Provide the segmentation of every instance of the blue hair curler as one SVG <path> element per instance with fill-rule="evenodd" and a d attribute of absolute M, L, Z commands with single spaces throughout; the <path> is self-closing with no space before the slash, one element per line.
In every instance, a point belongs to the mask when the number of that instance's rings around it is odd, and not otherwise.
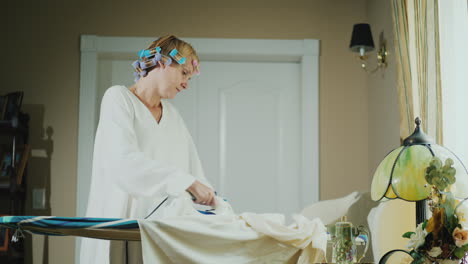
<path fill-rule="evenodd" d="M 152 56 L 151 51 L 152 50 L 140 50 L 138 53 L 138 55 L 140 58 L 147 57 L 147 58 L 151 56 Z"/>
<path fill-rule="evenodd" d="M 181 56 L 178 52 L 177 49 L 174 48 L 169 54 L 178 64 L 184 64 L 186 62 L 186 58 Z"/>
<path fill-rule="evenodd" d="M 161 48 L 158 46 L 152 49 L 147 50 L 147 52 L 145 54 L 146 58 L 151 58 L 149 57 L 160 55 Z"/>
<path fill-rule="evenodd" d="M 133 62 L 132 65 L 136 71 L 134 74 L 136 83 L 141 77 L 144 77 L 148 74 L 147 69 L 148 69 L 157 65 L 158 61 L 161 61 L 162 57 L 164 57 L 167 59 L 165 63 L 163 63 L 167 66 L 171 64 L 174 59 L 178 64 L 185 64 L 186 58 L 181 56 L 175 48 L 169 52 L 169 56 L 161 54 L 161 49 L 158 45 L 157 47 L 149 49 L 143 49 L 138 52 L 139 59 Z"/>
<path fill-rule="evenodd" d="M 173 48 L 175 49 L 171 50 L 172 51 L 168 54 L 172 57 L 173 57 L 177 55 L 178 53 L 177 49 Z"/>
<path fill-rule="evenodd" d="M 138 53 L 138 57 L 139 55 L 140 59 L 144 57 L 149 58 L 158 54 L 160 54 L 161 49 L 160 47 L 156 47 L 156 48 L 145 50 L 140 50 Z"/>

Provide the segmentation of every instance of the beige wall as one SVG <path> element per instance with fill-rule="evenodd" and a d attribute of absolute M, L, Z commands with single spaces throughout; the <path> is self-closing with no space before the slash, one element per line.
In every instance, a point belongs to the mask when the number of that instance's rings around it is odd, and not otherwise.
<path fill-rule="evenodd" d="M 368 151 L 369 155 L 369 182 L 371 182 L 373 174 L 382 159 L 392 150 L 396 148 L 400 145 L 399 138 L 399 113 L 397 93 L 397 81 L 393 25 L 391 10 L 391 1 L 383 1 L 367 0 L 367 14 L 368 20 L 371 25 L 376 47 L 379 45 L 379 37 L 382 32 L 388 51 L 388 67 L 383 71 L 370 75 L 367 80 L 369 92 L 369 99 L 368 103 L 369 111 L 369 147 Z M 415 203 L 406 202 L 401 200 L 392 201 L 385 205 L 385 209 L 379 223 L 380 235 L 379 241 L 374 241 L 373 246 L 380 250 L 376 257 L 379 258 L 385 253 L 390 250 L 399 248 L 405 250 L 408 239 L 403 238 L 401 234 L 414 229 L 416 220 L 415 217 Z M 376 56 L 376 51 L 371 54 Z M 376 63 L 373 63 L 374 68 Z"/>
<path fill-rule="evenodd" d="M 378 49 L 380 41 L 379 39 L 382 34 L 388 51 L 388 65 L 386 69 L 369 75 L 367 81 L 369 92 L 368 91 L 369 123 L 369 181 L 371 181 L 374 172 L 382 159 L 392 150 L 400 145 L 399 138 L 399 113 L 397 97 L 397 82 L 394 45 L 394 35 L 390 1 L 382 1 L 368 0 L 367 9 L 368 20 L 370 24 L 376 47 Z M 371 54 L 370 63 L 371 69 L 377 65 L 376 51 Z"/>
<path fill-rule="evenodd" d="M 382 81 L 376 77 L 369 77 L 361 71 L 353 55 L 348 50 L 352 24 L 367 21 L 370 15 L 366 8 L 372 5 L 363 0 L 303 0 L 282 1 L 278 4 L 266 0 L 246 1 L 145 1 L 135 2 L 118 0 L 110 1 L 59 1 L 42 1 L 7 1 L 4 19 L 7 29 L 1 40 L 4 62 L 2 66 L 2 93 L 15 90 L 25 90 L 24 107 L 31 115 L 33 137 L 31 141 L 33 148 L 46 148 L 53 149 L 50 159 L 41 160 L 30 166 L 30 187 L 46 187 L 50 196 L 50 209 L 42 211 L 27 210 L 32 214 L 48 214 L 62 216 L 75 216 L 76 186 L 79 74 L 79 34 L 93 34 L 111 36 L 155 36 L 172 33 L 182 37 L 299 39 L 312 38 L 321 40 L 320 76 L 320 145 L 321 199 L 327 199 L 342 196 L 354 190 L 367 190 L 370 186 L 370 175 L 369 170 L 388 148 L 387 144 L 377 151 L 371 144 L 380 144 L 371 133 L 375 133 L 374 129 L 369 129 L 369 123 L 395 127 L 385 122 L 385 117 L 377 118 L 372 111 L 380 108 L 373 98 L 385 98 L 392 88 L 390 75 L 383 86 L 377 84 Z M 72 263 L 74 258 L 74 239 L 69 237 L 61 238 L 51 237 L 44 243 L 37 239 L 34 246 L 35 263 Z M 51 140 L 46 140 L 45 128 L 52 132 Z M 384 112 L 394 107 L 389 105 Z"/>

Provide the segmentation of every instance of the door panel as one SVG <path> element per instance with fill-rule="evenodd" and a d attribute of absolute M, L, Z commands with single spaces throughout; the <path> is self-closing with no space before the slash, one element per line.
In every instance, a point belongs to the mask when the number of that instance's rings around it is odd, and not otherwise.
<path fill-rule="evenodd" d="M 299 211 L 300 157 L 301 150 L 300 139 L 301 124 L 300 101 L 300 66 L 295 63 L 207 62 L 202 62 L 202 75 L 195 77 L 189 91 L 198 95 L 181 94 L 174 102 L 184 115 L 185 119 L 197 120 L 197 124 L 190 128 L 197 136 L 197 145 L 206 175 L 216 187 L 219 194 L 227 198 L 237 212 L 249 211 L 262 213 L 267 212 L 295 213 Z M 187 101 L 197 102 L 197 110 L 187 109 L 183 103 Z M 191 101 L 182 96 L 192 97 Z"/>

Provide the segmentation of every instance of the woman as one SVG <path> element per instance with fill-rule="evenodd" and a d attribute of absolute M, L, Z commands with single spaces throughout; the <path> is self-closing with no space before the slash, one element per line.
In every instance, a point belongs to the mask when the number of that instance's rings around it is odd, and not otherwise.
<path fill-rule="evenodd" d="M 173 36 L 165 36 L 156 40 L 145 50 L 140 51 L 139 60 L 134 63 L 136 82 L 129 88 L 122 86 L 113 86 L 106 91 L 102 100 L 99 125 L 96 133 L 91 186 L 86 215 L 90 217 L 119 218 L 145 218 L 168 197 L 176 197 L 187 191 L 193 195 L 197 204 L 214 205 L 215 194 L 204 176 L 201 164 L 191 137 L 179 113 L 166 99 L 172 99 L 180 92 L 188 88 L 188 82 L 193 74 L 198 72 L 199 59 L 191 45 Z M 121 243 L 116 243 L 104 240 L 83 239 L 80 257 L 81 263 L 119 263 L 126 259 L 131 263 L 141 263 L 141 249 L 131 250 L 136 245 Z"/>

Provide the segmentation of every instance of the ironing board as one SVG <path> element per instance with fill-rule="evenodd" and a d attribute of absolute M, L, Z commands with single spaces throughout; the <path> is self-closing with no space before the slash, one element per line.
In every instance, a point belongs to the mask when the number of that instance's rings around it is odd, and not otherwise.
<path fill-rule="evenodd" d="M 38 216 L 4 216 L 0 218 L 0 226 L 5 227 L 19 231 L 27 231 L 35 234 L 61 236 L 76 236 L 102 239 L 113 240 L 117 240 L 140 241 L 140 232 L 137 220 L 133 219 L 105 218 L 75 217 Z"/>
<path fill-rule="evenodd" d="M 111 240 L 141 241 L 140 230 L 138 220 L 134 219 L 108 218 L 74 217 L 38 216 L 4 216 L 0 218 L 0 227 L 5 227 L 15 230 L 14 238 L 22 236 L 22 232 L 27 232 L 40 235 L 63 236 L 72 236 Z M 362 244 L 369 239 L 365 236 L 361 235 L 355 239 L 358 244 Z M 328 247 L 330 247 L 331 238 L 328 234 Z"/>
<path fill-rule="evenodd" d="M 61 236 L 76 236 L 112 240 L 117 240 L 140 241 L 140 231 L 138 221 L 134 219 L 106 218 L 74 217 L 39 216 L 5 216 L 0 218 L 0 225 L 11 229 L 30 232 L 35 234 Z M 368 241 L 367 235 L 359 235 L 356 239 L 357 244 L 361 245 Z M 328 233 L 328 240 L 331 240 L 331 236 Z"/>

